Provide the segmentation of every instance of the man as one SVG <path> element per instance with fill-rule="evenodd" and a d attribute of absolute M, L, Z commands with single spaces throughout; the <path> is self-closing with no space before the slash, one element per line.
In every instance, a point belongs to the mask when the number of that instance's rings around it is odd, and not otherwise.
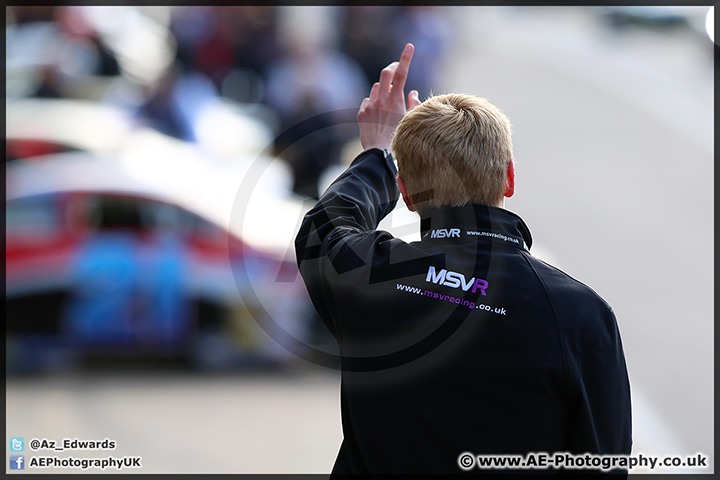
<path fill-rule="evenodd" d="M 504 209 L 504 198 L 514 194 L 515 183 L 510 124 L 505 116 L 486 100 L 464 95 L 442 95 L 420 102 L 416 91 L 409 92 L 406 111 L 404 87 L 414 47 L 408 43 L 399 60 L 385 68 L 358 110 L 360 137 L 364 150 L 328 189 L 304 219 L 295 243 L 299 268 L 318 313 L 339 344 L 342 364 L 341 406 L 344 438 L 332 473 L 432 473 L 481 471 L 477 455 L 575 454 L 629 455 L 631 447 L 630 392 L 625 360 L 613 310 L 589 288 L 529 254 L 532 238 L 522 218 Z M 381 219 L 394 209 L 400 193 L 409 208 L 421 214 L 421 241 L 408 243 L 376 229 Z M 526 470 L 548 473 L 542 464 L 525 464 Z"/>

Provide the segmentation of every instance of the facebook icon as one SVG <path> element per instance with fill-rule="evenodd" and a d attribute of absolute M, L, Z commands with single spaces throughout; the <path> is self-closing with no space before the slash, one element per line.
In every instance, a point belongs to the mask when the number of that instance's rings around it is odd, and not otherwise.
<path fill-rule="evenodd" d="M 9 461 L 10 463 L 9 468 L 12 470 L 24 470 L 24 455 L 10 455 Z"/>

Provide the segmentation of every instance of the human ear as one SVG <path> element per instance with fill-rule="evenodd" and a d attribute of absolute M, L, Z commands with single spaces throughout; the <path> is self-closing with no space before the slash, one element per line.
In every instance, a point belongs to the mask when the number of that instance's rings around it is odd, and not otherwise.
<path fill-rule="evenodd" d="M 408 209 L 413 212 L 416 210 L 415 207 L 411 201 L 407 192 L 407 189 L 402 178 L 398 176 L 397 181 L 398 188 Z"/>
<path fill-rule="evenodd" d="M 504 196 L 509 198 L 513 196 L 515 188 L 515 178 L 514 159 L 512 159 L 508 166 L 506 181 L 506 186 Z"/>

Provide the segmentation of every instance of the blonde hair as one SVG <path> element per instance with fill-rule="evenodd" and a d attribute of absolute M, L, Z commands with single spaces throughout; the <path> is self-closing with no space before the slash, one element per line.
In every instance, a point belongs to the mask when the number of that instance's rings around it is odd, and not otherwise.
<path fill-rule="evenodd" d="M 504 195 L 508 167 L 513 158 L 510 121 L 500 110 L 485 99 L 469 95 L 452 93 L 443 95 L 432 96 L 406 114 L 400 122 L 391 143 L 391 149 L 398 163 L 398 174 L 403 180 L 411 200 L 420 214 L 425 207 L 446 205 L 459 206 L 469 203 L 496 205 L 500 203 Z"/>

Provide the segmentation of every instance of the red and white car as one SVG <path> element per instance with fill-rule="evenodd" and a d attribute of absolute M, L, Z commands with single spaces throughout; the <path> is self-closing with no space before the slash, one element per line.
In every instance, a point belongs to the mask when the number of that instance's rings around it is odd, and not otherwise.
<path fill-rule="evenodd" d="M 312 343 L 312 308 L 296 267 L 292 242 L 299 220 L 311 204 L 289 193 L 290 174 L 282 162 L 259 153 L 223 157 L 198 146 L 172 139 L 146 128 L 131 128 L 106 115 L 107 124 L 73 126 L 64 138 L 46 116 L 32 125 L 46 125 L 32 133 L 31 118 L 17 103 L 8 104 L 8 138 L 13 146 L 44 146 L 40 149 L 14 150 L 34 153 L 57 152 L 11 159 L 6 168 L 6 328 L 8 368 L 18 370 L 60 365 L 91 354 L 145 355 L 188 358 L 196 367 L 227 368 L 252 362 L 295 363 L 298 359 L 296 346 Z M 113 124 L 117 130 L 110 134 L 111 141 L 99 142 L 86 132 L 100 134 Z M 72 106 L 71 101 L 49 102 L 48 107 Z M 83 116 L 68 114 L 57 119 L 77 120 Z M 79 128 L 85 128 L 86 135 L 72 139 Z M 39 102 L 33 99 L 25 104 L 35 109 Z"/>

